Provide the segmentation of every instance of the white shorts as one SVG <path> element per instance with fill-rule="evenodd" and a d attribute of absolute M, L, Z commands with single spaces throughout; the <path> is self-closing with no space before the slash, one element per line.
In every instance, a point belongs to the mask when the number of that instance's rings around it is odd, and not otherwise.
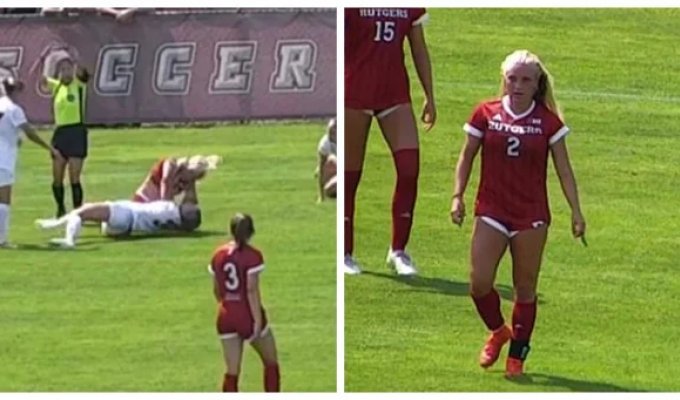
<path fill-rule="evenodd" d="M 15 182 L 15 176 L 14 171 L 9 170 L 5 169 L 0 169 L 0 187 L 9 186 L 13 185 Z"/>
<path fill-rule="evenodd" d="M 134 220 L 134 216 L 131 205 L 132 201 L 118 201 L 114 202 L 107 202 L 110 212 L 109 221 L 102 223 L 102 231 L 105 235 L 112 236 L 127 234 L 129 234 L 132 230 Z"/>
<path fill-rule="evenodd" d="M 411 105 L 408 103 L 401 103 L 403 104 L 398 104 L 389 108 L 381 110 L 376 110 L 364 109 L 363 112 L 369 115 L 376 117 L 377 119 L 381 119 L 387 116 L 398 109 L 399 108 L 404 105 Z"/>

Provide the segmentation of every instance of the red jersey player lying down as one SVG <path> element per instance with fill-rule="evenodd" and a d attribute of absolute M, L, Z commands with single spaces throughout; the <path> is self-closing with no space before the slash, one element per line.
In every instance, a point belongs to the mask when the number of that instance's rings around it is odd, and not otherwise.
<path fill-rule="evenodd" d="M 208 269 L 214 278 L 214 294 L 218 304 L 217 331 L 222 343 L 227 372 L 224 376 L 222 390 L 226 392 L 238 392 L 238 377 L 240 372 L 244 340 L 248 340 L 262 360 L 264 368 L 264 389 L 268 392 L 280 392 L 280 379 L 276 345 L 272 331 L 269 327 L 265 312 L 262 306 L 259 287 L 259 275 L 265 269 L 262 253 L 248 242 L 255 232 L 253 220 L 249 215 L 238 214 L 231 219 L 230 228 L 233 240 L 217 248 L 214 253 Z"/>
<path fill-rule="evenodd" d="M 133 201 L 138 202 L 147 202 L 157 200 L 172 200 L 176 196 L 184 192 L 188 184 L 203 179 L 209 170 L 214 170 L 221 161 L 220 157 L 216 155 L 207 156 L 195 155 L 196 156 L 176 158 L 172 157 L 160 159 L 153 165 L 144 181 L 136 191 L 133 197 Z"/>

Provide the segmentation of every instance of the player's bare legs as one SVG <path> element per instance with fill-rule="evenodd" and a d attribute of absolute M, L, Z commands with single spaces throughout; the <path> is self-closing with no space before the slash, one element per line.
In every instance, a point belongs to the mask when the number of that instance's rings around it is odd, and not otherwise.
<path fill-rule="evenodd" d="M 63 188 L 64 175 L 68 159 L 64 158 L 52 158 L 52 171 L 53 175 L 52 190 L 53 196 L 57 207 L 56 216 L 57 218 L 62 217 L 66 213 L 64 201 L 64 186 Z"/>
<path fill-rule="evenodd" d="M 266 392 L 280 392 L 280 375 L 276 345 L 273 333 L 270 328 L 266 333 L 266 334 L 251 341 L 251 344 L 259 355 L 263 363 L 264 371 L 264 387 Z"/>
<path fill-rule="evenodd" d="M 537 228 L 520 231 L 510 241 L 510 247 L 513 263 L 513 284 L 515 292 L 515 301 L 512 318 L 512 337 L 509 355 L 506 366 L 506 376 L 511 377 L 521 375 L 523 371 L 523 362 L 529 350 L 529 344 L 535 321 L 537 304 L 536 299 L 536 292 L 542 256 L 547 238 L 548 226 L 544 225 Z"/>
<path fill-rule="evenodd" d="M 471 252 L 470 293 L 479 314 L 491 334 L 487 340 L 480 354 L 480 365 L 485 368 L 489 367 L 497 361 L 503 346 L 511 337 L 511 331 L 505 324 L 500 307 L 500 297 L 494 286 L 498 265 L 507 248 L 508 240 L 506 236 L 479 218 L 475 218 L 472 237 Z"/>
<path fill-rule="evenodd" d="M 12 187 L 10 184 L 5 186 L 0 186 L 0 248 L 9 248 L 14 247 L 9 244 L 8 240 L 10 213 L 11 199 Z"/>
<path fill-rule="evenodd" d="M 223 392 L 238 392 L 238 377 L 240 372 L 243 350 L 243 341 L 240 337 L 237 336 L 221 340 L 224 358 L 227 371 L 224 377 L 222 389 Z"/>
<path fill-rule="evenodd" d="M 345 127 L 345 169 L 344 173 L 345 181 L 345 190 L 344 197 L 345 201 L 344 218 L 344 232 L 345 273 L 352 274 L 357 274 L 362 272 L 352 256 L 354 243 L 353 238 L 353 228 L 356 194 L 362 171 L 365 156 L 367 139 L 372 120 L 372 116 L 361 110 L 345 108 L 345 115 L 344 119 Z"/>
<path fill-rule="evenodd" d="M 419 168 L 419 145 L 418 134 L 415 117 L 410 104 L 403 104 L 391 109 L 385 110 L 384 114 L 378 114 L 379 125 L 393 155 L 397 178 L 393 196 L 392 211 L 392 241 L 387 259 L 399 275 L 412 275 L 418 273 L 410 257 L 405 251 L 410 235 L 417 192 Z"/>
<path fill-rule="evenodd" d="M 76 209 L 82 205 L 83 201 L 83 195 L 82 186 L 80 180 L 83 167 L 84 159 L 80 158 L 69 158 L 68 165 L 69 180 L 71 185 L 73 205 L 73 208 Z"/>

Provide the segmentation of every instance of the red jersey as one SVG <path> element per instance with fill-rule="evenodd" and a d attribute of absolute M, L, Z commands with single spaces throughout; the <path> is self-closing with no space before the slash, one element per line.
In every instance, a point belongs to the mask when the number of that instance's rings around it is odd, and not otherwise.
<path fill-rule="evenodd" d="M 149 173 L 150 180 L 156 185 L 160 187 L 163 175 L 163 169 L 165 162 L 168 160 L 164 158 L 157 161 L 152 167 Z"/>
<path fill-rule="evenodd" d="M 546 182 L 549 147 L 569 133 L 569 129 L 558 116 L 542 104 L 533 103 L 527 112 L 516 116 L 509 107 L 509 98 L 506 96 L 499 100 L 484 102 L 478 106 L 463 129 L 469 134 L 482 139 L 481 163 L 481 177 L 475 207 L 475 216 L 487 216 L 506 224 L 519 225 L 528 228 L 538 221 L 550 222 Z"/>
<path fill-rule="evenodd" d="M 354 109 L 383 110 L 399 104 L 410 102 L 409 80 L 404 61 L 404 40 L 413 26 L 424 23 L 428 18 L 425 8 L 345 8 L 345 106 Z"/>
<path fill-rule="evenodd" d="M 247 295 L 248 279 L 254 274 L 261 272 L 264 268 L 264 263 L 262 255 L 260 251 L 249 245 L 238 248 L 235 242 L 232 241 L 216 249 L 213 255 L 209 270 L 217 282 L 222 306 L 228 313 L 244 313 L 250 316 L 250 306 Z"/>

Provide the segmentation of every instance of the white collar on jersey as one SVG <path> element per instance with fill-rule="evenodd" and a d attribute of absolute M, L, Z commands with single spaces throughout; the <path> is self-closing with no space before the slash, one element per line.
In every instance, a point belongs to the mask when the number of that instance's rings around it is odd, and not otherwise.
<path fill-rule="evenodd" d="M 532 99 L 532 102 L 528 110 L 523 113 L 519 115 L 514 114 L 510 107 L 510 99 L 508 95 L 506 95 L 502 97 L 502 104 L 504 111 L 510 115 L 514 120 L 518 120 L 523 118 L 527 116 L 532 113 L 535 107 L 536 103 Z"/>

